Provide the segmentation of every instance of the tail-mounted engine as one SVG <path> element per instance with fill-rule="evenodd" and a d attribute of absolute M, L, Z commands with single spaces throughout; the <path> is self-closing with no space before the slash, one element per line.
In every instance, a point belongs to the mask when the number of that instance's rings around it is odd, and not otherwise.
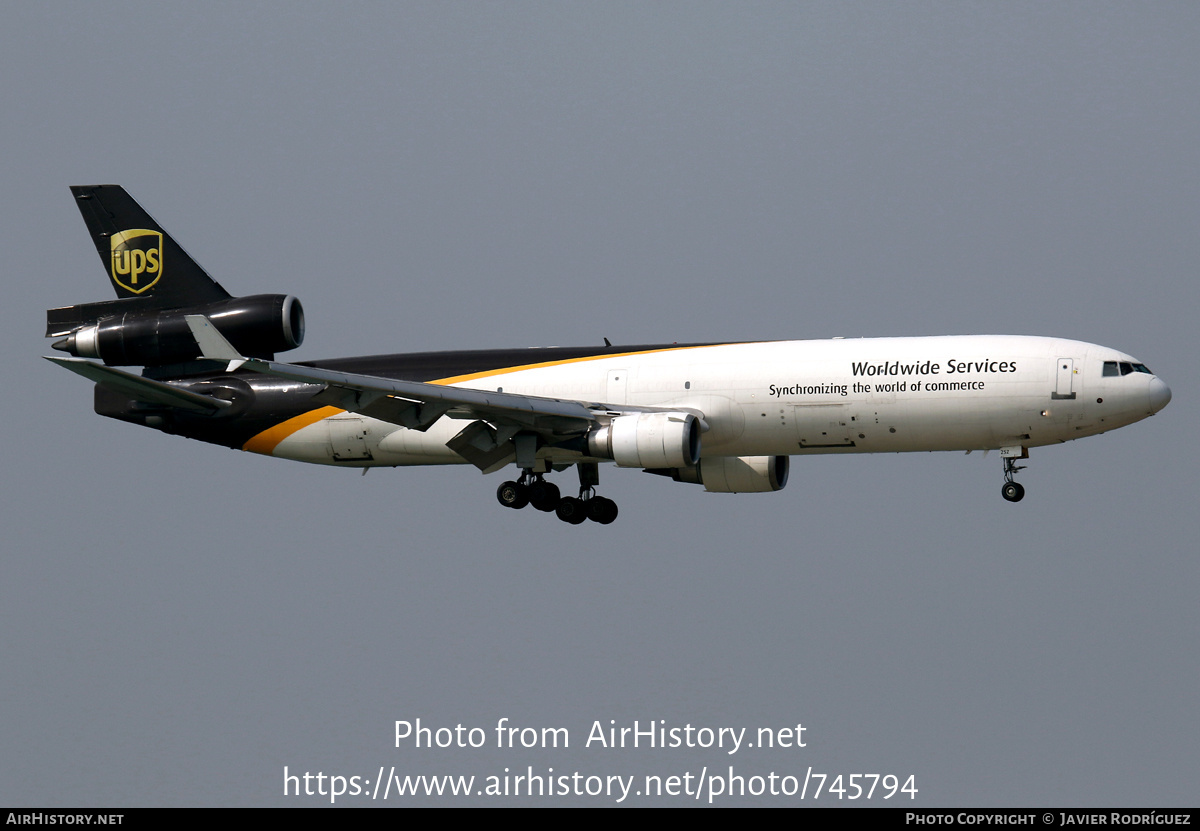
<path fill-rule="evenodd" d="M 52 309 L 47 312 L 47 337 L 67 335 L 53 347 L 78 357 L 99 358 L 106 364 L 117 366 L 158 366 L 192 360 L 199 357 L 199 349 L 184 317 L 189 314 L 203 314 L 244 356 L 271 359 L 276 353 L 293 349 L 302 343 L 304 335 L 304 314 L 300 301 L 291 295 L 254 295 L 183 308 L 166 309 L 135 306 L 137 300 L 121 300 Z"/>

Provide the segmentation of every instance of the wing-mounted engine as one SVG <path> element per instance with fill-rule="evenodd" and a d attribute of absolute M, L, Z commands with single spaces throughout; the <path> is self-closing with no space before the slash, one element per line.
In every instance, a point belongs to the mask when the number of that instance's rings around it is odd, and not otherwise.
<path fill-rule="evenodd" d="M 689 468 L 696 464 L 700 456 L 702 424 L 695 414 L 681 412 L 646 412 L 619 416 L 588 434 L 587 439 L 588 454 L 597 458 L 612 459 L 619 467 L 664 468 Z"/>
<path fill-rule="evenodd" d="M 676 481 L 703 484 L 707 491 L 721 493 L 755 493 L 779 491 L 785 487 L 789 471 L 789 456 L 752 456 L 748 457 L 712 457 L 701 460 L 695 466 L 684 468 L 646 470 L 651 473 L 670 476 Z"/>
<path fill-rule="evenodd" d="M 77 357 L 96 358 L 111 366 L 157 366 L 188 361 L 199 357 L 200 351 L 185 319 L 188 314 L 204 314 L 242 355 L 270 359 L 277 353 L 298 347 L 304 338 L 304 313 L 300 301 L 291 295 L 254 295 L 223 300 L 197 306 L 170 309 L 148 308 L 134 300 L 121 300 L 52 309 L 47 312 L 47 337 L 63 337 L 53 347 Z"/>

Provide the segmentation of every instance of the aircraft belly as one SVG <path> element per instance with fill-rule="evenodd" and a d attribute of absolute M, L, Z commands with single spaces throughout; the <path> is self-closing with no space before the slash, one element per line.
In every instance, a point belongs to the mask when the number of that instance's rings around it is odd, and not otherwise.
<path fill-rule="evenodd" d="M 403 428 L 396 429 L 394 425 L 383 425 L 386 433 L 378 444 L 377 459 L 380 464 L 395 465 L 452 464 L 463 464 L 467 461 L 448 447 L 446 443 L 469 423 L 443 417 L 424 432 Z"/>
<path fill-rule="evenodd" d="M 303 462 L 353 467 L 372 466 L 391 466 L 464 463 L 464 459 L 453 452 L 445 444 L 465 423 L 442 419 L 426 432 L 404 429 L 380 420 L 340 413 L 295 431 L 277 444 L 272 452 L 274 456 Z"/>
<path fill-rule="evenodd" d="M 276 444 L 271 452 L 273 456 L 299 461 L 321 464 L 334 464 L 332 447 L 329 432 L 328 419 L 323 419 L 313 424 L 305 426 L 291 433 Z"/>

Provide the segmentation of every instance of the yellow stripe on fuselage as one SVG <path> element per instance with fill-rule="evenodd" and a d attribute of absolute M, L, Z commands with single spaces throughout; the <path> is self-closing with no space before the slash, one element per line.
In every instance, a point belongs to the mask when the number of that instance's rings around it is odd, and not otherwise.
<path fill-rule="evenodd" d="M 428 382 L 434 384 L 447 385 L 528 370 L 606 359 L 612 359 L 640 355 L 653 354 L 662 352 L 706 348 L 713 346 L 720 346 L 726 344 L 707 344 L 695 346 L 675 346 L 639 351 L 620 353 L 609 353 L 507 367 L 450 377 Z"/>
<path fill-rule="evenodd" d="M 301 429 L 331 416 L 345 411 L 329 405 L 312 410 L 279 423 L 255 435 L 243 445 L 243 450 L 267 455 L 271 454 L 279 443 Z"/>

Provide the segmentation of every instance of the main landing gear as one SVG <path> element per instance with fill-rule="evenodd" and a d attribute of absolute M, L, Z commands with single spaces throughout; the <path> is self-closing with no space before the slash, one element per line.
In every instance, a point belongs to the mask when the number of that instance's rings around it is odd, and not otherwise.
<path fill-rule="evenodd" d="M 502 483 L 497 490 L 497 498 L 500 504 L 510 508 L 519 509 L 529 505 L 540 511 L 549 512 L 555 510 L 560 500 L 560 494 L 557 485 L 544 481 L 542 473 L 535 474 L 526 469 L 517 481 L 507 481 Z"/>
<path fill-rule="evenodd" d="M 1022 457 L 1003 457 L 1005 483 L 1002 487 L 1002 495 L 1005 500 L 1015 503 L 1021 501 L 1025 494 L 1025 488 L 1014 480 L 1014 474 L 1025 467 L 1015 463 L 1021 458 L 1027 458 L 1027 454 Z"/>
<path fill-rule="evenodd" d="M 497 490 L 497 498 L 502 506 L 518 509 L 531 505 L 537 510 L 545 512 L 555 512 L 559 519 L 573 525 L 578 525 L 589 519 L 600 524 L 611 524 L 618 516 L 618 507 L 614 501 L 596 494 L 595 489 L 598 484 L 598 466 L 594 463 L 581 463 L 577 465 L 579 470 L 580 486 L 579 497 L 561 496 L 558 486 L 544 480 L 543 474 L 524 469 L 518 480 L 503 482 Z"/>

